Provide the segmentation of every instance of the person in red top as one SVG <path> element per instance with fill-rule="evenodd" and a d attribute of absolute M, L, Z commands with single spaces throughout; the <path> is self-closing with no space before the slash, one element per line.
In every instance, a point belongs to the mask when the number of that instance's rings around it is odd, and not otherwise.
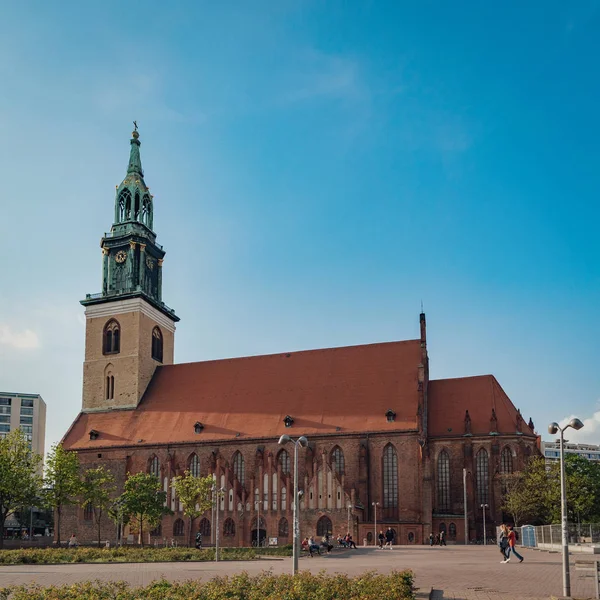
<path fill-rule="evenodd" d="M 508 536 L 509 548 L 507 553 L 507 557 L 506 562 L 510 561 L 510 553 L 516 556 L 519 560 L 519 562 L 523 562 L 523 557 L 517 552 L 515 548 L 516 542 L 516 535 L 514 531 L 512 526 L 509 526 L 509 532 Z"/>

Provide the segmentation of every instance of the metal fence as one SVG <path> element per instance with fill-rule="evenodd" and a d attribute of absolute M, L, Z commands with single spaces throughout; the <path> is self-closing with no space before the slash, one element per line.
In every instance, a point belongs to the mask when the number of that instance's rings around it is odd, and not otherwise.
<path fill-rule="evenodd" d="M 558 550 L 562 548 L 562 529 L 560 524 L 536 526 L 525 525 L 519 528 L 519 543 L 524 546 Z M 600 544 L 600 524 L 586 524 L 568 523 L 568 529 L 569 545 L 585 545 Z"/>

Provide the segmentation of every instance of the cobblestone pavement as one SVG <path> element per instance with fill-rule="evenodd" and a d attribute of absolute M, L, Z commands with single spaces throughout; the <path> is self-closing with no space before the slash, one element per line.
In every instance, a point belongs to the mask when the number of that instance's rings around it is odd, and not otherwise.
<path fill-rule="evenodd" d="M 329 572 L 342 572 L 354 575 L 369 570 L 387 571 L 411 568 L 415 573 L 420 598 L 426 598 L 433 587 L 435 600 L 451 598 L 457 600 L 548 600 L 552 595 L 560 596 L 562 592 L 561 555 L 523 549 L 524 563 L 500 564 L 500 554 L 495 546 L 402 547 L 387 550 L 364 548 L 353 550 L 334 551 L 331 555 L 311 558 L 301 557 L 300 570 L 309 569 L 315 573 L 323 569 Z M 71 583 L 84 580 L 124 580 L 136 586 L 144 585 L 162 577 L 172 580 L 203 579 L 245 571 L 254 574 L 270 569 L 275 573 L 290 572 L 291 558 L 235 562 L 134 564 L 59 565 L 55 566 L 25 565 L 0 567 L 0 586 L 33 582 L 44 585 Z M 572 565 L 572 594 L 576 598 L 593 598 L 592 580 L 582 578 Z"/>

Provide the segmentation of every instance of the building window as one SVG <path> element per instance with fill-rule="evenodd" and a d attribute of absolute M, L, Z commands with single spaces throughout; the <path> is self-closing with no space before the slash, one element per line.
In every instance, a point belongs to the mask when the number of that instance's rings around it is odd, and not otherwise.
<path fill-rule="evenodd" d="M 32 435 L 33 426 L 31 425 L 21 425 L 20 428 L 23 433 L 30 439 L 30 437 L 28 437 Z"/>
<path fill-rule="evenodd" d="M 332 453 L 332 468 L 334 472 L 337 476 L 341 476 L 344 472 L 345 467 L 344 456 L 343 452 L 340 448 L 336 446 Z"/>
<path fill-rule="evenodd" d="M 93 509 L 92 505 L 88 503 L 88 504 L 85 505 L 83 513 L 83 517 L 84 521 L 92 521 L 93 519 Z"/>
<path fill-rule="evenodd" d="M 33 423 L 33 417 L 29 416 L 21 416 L 20 419 L 20 424 L 25 424 L 32 425 Z"/>
<path fill-rule="evenodd" d="M 235 532 L 236 530 L 234 521 L 230 518 L 227 518 L 224 523 L 223 528 L 223 535 L 226 537 L 231 537 L 235 536 Z"/>
<path fill-rule="evenodd" d="M 287 538 L 289 534 L 289 526 L 288 521 L 285 517 L 280 519 L 278 529 L 278 536 L 283 538 Z"/>
<path fill-rule="evenodd" d="M 450 523 L 449 526 L 449 538 L 453 540 L 456 539 L 456 534 L 457 532 L 455 523 Z"/>
<path fill-rule="evenodd" d="M 0 432 L 4 432 L 6 433 L 10 432 L 10 424 L 8 424 L 0 423 Z"/>
<path fill-rule="evenodd" d="M 152 358 L 160 362 L 164 361 L 163 360 L 163 337 L 161 331 L 158 327 L 154 327 L 152 334 Z"/>
<path fill-rule="evenodd" d="M 7 397 L 0 397 L 0 406 L 11 406 L 11 403 L 12 399 Z"/>
<path fill-rule="evenodd" d="M 24 407 L 22 406 L 20 410 L 20 414 L 22 415 L 26 415 L 33 416 L 33 407 L 29 408 L 30 407 Z"/>
<path fill-rule="evenodd" d="M 155 528 L 151 530 L 150 535 L 154 537 L 160 537 L 162 534 L 162 527 L 160 522 Z"/>
<path fill-rule="evenodd" d="M 290 474 L 290 458 L 288 453 L 285 449 L 281 449 L 278 459 L 281 466 L 281 472 L 285 474 Z"/>
<path fill-rule="evenodd" d="M 10 423 L 11 419 L 11 415 L 8 415 L 0 414 L 0 423 Z"/>
<path fill-rule="evenodd" d="M 477 496 L 479 504 L 487 504 L 489 500 L 488 494 L 489 484 L 489 473 L 488 454 L 486 450 L 482 448 L 478 452 L 476 456 L 476 469 L 477 477 L 476 481 L 477 485 Z"/>
<path fill-rule="evenodd" d="M 11 413 L 11 407 L 9 406 L 1 406 L 0 404 L 0 414 L 5 414 L 10 415 Z"/>
<path fill-rule="evenodd" d="M 509 447 L 505 447 L 502 452 L 501 457 L 501 472 L 504 474 L 513 474 L 513 460 L 512 453 Z"/>
<path fill-rule="evenodd" d="M 114 376 L 112 375 L 107 375 L 105 384 L 106 386 L 106 400 L 113 400 L 114 398 Z"/>
<path fill-rule="evenodd" d="M 202 518 L 199 525 L 199 530 L 200 534 L 204 537 L 209 537 L 211 534 L 211 525 L 210 521 L 206 518 Z"/>
<path fill-rule="evenodd" d="M 103 337 L 103 354 L 116 354 L 120 352 L 120 327 L 117 321 L 112 319 L 104 326 Z"/>
<path fill-rule="evenodd" d="M 34 402 L 33 399 L 22 399 L 21 402 L 21 408 L 25 407 L 29 408 L 33 408 L 34 404 L 32 403 Z"/>
<path fill-rule="evenodd" d="M 317 536 L 321 537 L 326 535 L 331 536 L 332 534 L 332 523 L 330 519 L 326 516 L 322 516 L 317 523 Z"/>
<path fill-rule="evenodd" d="M 450 462 L 448 453 L 444 450 L 441 451 L 438 457 L 437 483 L 438 501 L 438 510 L 443 511 L 448 511 L 450 508 Z"/>
<path fill-rule="evenodd" d="M 235 476 L 243 486 L 245 482 L 245 466 L 244 459 L 239 451 L 235 453 L 233 460 L 233 471 Z"/>
<path fill-rule="evenodd" d="M 281 509 L 283 510 L 287 510 L 287 492 L 286 487 L 283 487 L 281 491 Z"/>
<path fill-rule="evenodd" d="M 398 508 L 398 473 L 397 454 L 395 448 L 390 444 L 384 449 L 383 458 L 383 508 Z"/>
<path fill-rule="evenodd" d="M 160 478 L 160 468 L 159 461 L 158 457 L 155 455 L 150 459 L 149 464 L 149 473 L 153 475 L 158 478 Z"/>
<path fill-rule="evenodd" d="M 200 477 L 200 462 L 198 456 L 194 453 L 191 458 L 190 460 L 189 469 L 191 475 L 195 477 Z"/>
<path fill-rule="evenodd" d="M 175 520 L 173 527 L 173 536 L 183 536 L 184 534 L 184 521 L 179 518 Z"/>

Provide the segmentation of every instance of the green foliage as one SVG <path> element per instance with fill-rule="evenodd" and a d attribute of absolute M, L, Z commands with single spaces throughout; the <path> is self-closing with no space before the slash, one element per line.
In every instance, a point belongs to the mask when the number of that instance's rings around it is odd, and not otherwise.
<path fill-rule="evenodd" d="M 4 524 L 7 517 L 12 513 L 34 503 L 41 486 L 41 477 L 38 473 L 42 460 L 41 456 L 31 451 L 29 444 L 20 428 L 0 439 L 0 532 L 4 531 Z M 0 534 L 0 548 L 3 547 L 3 536 Z"/>
<path fill-rule="evenodd" d="M 188 536 L 188 546 L 191 545 L 191 536 L 193 520 L 197 518 L 207 511 L 212 508 L 212 489 L 214 482 L 212 476 L 202 477 L 196 477 L 186 470 L 184 475 L 174 477 L 171 485 L 175 490 L 176 495 L 183 507 L 184 515 L 189 518 Z"/>
<path fill-rule="evenodd" d="M 184 547 L 170 548 L 163 548 L 131 546 L 108 548 L 93 547 L 30 549 L 7 550 L 0 553 L 0 565 L 29 564 L 95 563 L 128 562 L 175 562 L 198 561 L 213 561 L 215 556 L 214 548 L 199 550 Z M 221 560 L 250 560 L 265 556 L 292 556 L 291 546 L 272 548 L 227 548 L 219 550 L 219 556 Z"/>
<path fill-rule="evenodd" d="M 129 522 L 139 532 L 139 543 L 143 546 L 144 524 L 151 528 L 157 526 L 161 520 L 162 516 L 171 512 L 165 505 L 167 496 L 166 492 L 162 491 L 158 478 L 152 474 L 138 473 L 133 475 L 129 474 L 124 487 L 124 491 L 120 498 L 123 513 Z"/>
<path fill-rule="evenodd" d="M 100 546 L 101 540 L 101 520 L 102 516 L 108 509 L 111 504 L 113 495 L 116 489 L 113 474 L 102 465 L 95 468 L 89 468 L 83 474 L 81 482 L 81 506 L 84 508 L 91 505 L 94 521 L 97 527 L 98 539 L 98 546 Z"/>
<path fill-rule="evenodd" d="M 35 585 L 6 588 L 0 591 L 0 598 L 7 598 L 9 593 L 12 600 L 72 600 L 105 600 L 117 598 L 121 600 L 135 600 L 142 598 L 149 600 L 187 600 L 191 598 L 201 598 L 205 600 L 222 600 L 228 598 L 243 600 L 336 600 L 379 600 L 383 598 L 393 598 L 397 600 L 414 600 L 413 585 L 413 575 L 410 571 L 394 572 L 386 575 L 368 573 L 355 577 L 350 577 L 344 574 L 329 575 L 322 573 L 314 575 L 306 571 L 296 575 L 277 575 L 267 572 L 253 577 L 245 573 L 229 577 L 219 577 L 206 582 L 190 581 L 173 583 L 163 580 L 156 581 L 144 588 L 133 588 L 122 582 L 89 582 L 45 588 Z"/>
<path fill-rule="evenodd" d="M 48 505 L 56 510 L 56 523 L 57 545 L 61 543 L 61 519 L 63 506 L 76 503 L 80 490 L 81 482 L 79 476 L 79 461 L 76 452 L 66 451 L 60 443 L 52 446 L 46 462 L 45 487 L 45 494 Z"/>

